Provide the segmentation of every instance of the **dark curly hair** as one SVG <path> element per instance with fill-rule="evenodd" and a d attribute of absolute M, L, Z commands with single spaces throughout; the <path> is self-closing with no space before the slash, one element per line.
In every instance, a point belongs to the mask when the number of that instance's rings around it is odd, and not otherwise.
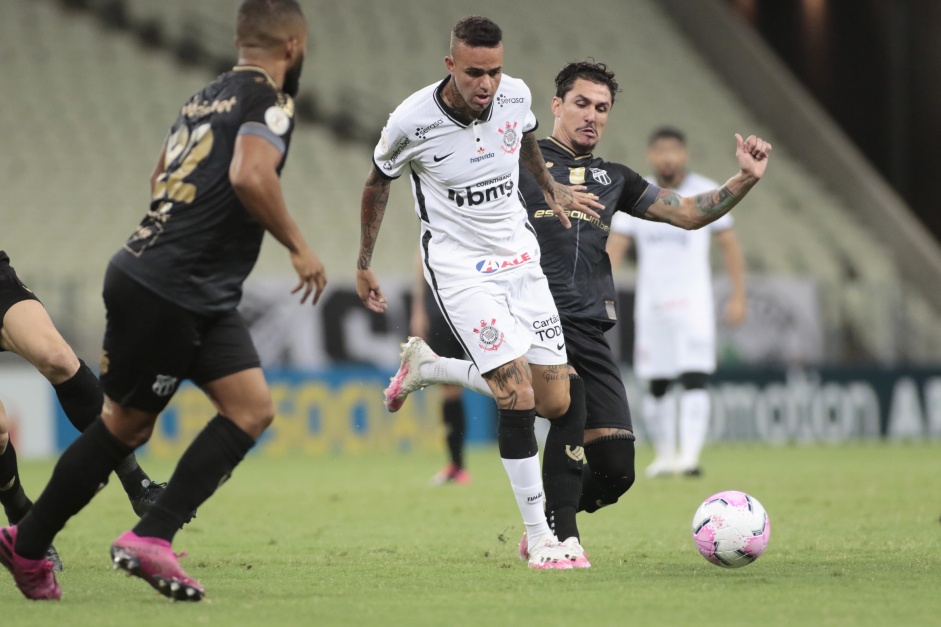
<path fill-rule="evenodd" d="M 654 129 L 649 136 L 648 141 L 648 146 L 662 139 L 673 139 L 684 145 L 686 144 L 686 137 L 684 132 L 677 127 L 664 125 Z"/>
<path fill-rule="evenodd" d="M 470 47 L 481 48 L 494 48 L 502 44 L 502 30 L 498 25 L 488 18 L 479 16 L 469 16 L 460 20 L 455 26 L 452 32 L 451 42 L 452 48 L 455 42 L 460 42 Z"/>
<path fill-rule="evenodd" d="M 569 62 L 557 75 L 555 81 L 557 89 L 555 95 L 561 99 L 571 90 L 575 81 L 580 78 L 596 83 L 606 85 L 610 91 L 613 105 L 617 93 L 621 91 L 614 73 L 607 68 L 606 64 L 597 62 L 590 58 L 583 61 Z"/>

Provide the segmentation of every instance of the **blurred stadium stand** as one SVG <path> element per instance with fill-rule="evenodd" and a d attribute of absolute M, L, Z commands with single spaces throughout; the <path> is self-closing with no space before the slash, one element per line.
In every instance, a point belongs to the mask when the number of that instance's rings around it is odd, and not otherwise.
<path fill-rule="evenodd" d="M 609 63 L 623 87 L 606 132 L 602 155 L 645 172 L 644 141 L 652 127 L 669 122 L 688 131 L 695 170 L 722 181 L 735 171 L 733 133 L 758 133 L 775 143 L 774 161 L 767 177 L 735 214 L 750 273 L 814 277 L 819 286 L 830 362 L 849 359 L 881 363 L 934 361 L 941 352 L 937 276 L 920 281 L 903 261 L 905 234 L 888 234 L 892 221 L 875 222 L 816 161 L 808 160 L 800 144 L 787 140 L 788 128 L 761 118 L 686 34 L 667 10 L 684 2 L 597 0 L 583 7 L 561 0 L 507 2 L 500 0 L 431 1 L 301 0 L 311 26 L 311 39 L 298 107 L 303 122 L 294 136 L 284 182 L 289 207 L 335 281 L 352 280 L 359 235 L 359 199 L 372 148 L 388 113 L 409 93 L 444 76 L 449 31 L 458 18 L 468 14 L 489 15 L 505 29 L 506 73 L 524 78 L 531 87 L 543 135 L 550 132 L 554 73 L 567 61 L 589 57 Z M 233 24 L 238 0 L 4 0 L 0 5 L 0 84 L 5 95 L 0 121 L 5 150 L 0 153 L 0 246 L 45 302 L 61 330 L 86 355 L 95 354 L 104 324 L 99 283 L 106 263 L 145 212 L 150 171 L 174 112 L 208 79 L 234 63 Z M 409 275 L 418 227 L 406 181 L 395 185 L 374 262 L 385 276 Z M 255 274 L 281 276 L 291 273 L 287 257 L 273 241 L 267 242 Z"/>

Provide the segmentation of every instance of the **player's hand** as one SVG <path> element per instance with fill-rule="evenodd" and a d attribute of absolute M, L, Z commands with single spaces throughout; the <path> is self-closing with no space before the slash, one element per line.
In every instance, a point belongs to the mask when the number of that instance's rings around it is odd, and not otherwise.
<path fill-rule="evenodd" d="M 370 268 L 365 269 L 357 269 L 356 274 L 356 290 L 358 295 L 365 306 L 371 311 L 378 313 L 382 313 L 386 310 L 388 303 L 386 298 L 382 293 L 379 283 Z"/>
<path fill-rule="evenodd" d="M 594 209 L 603 210 L 605 206 L 597 201 L 597 197 L 593 194 L 583 192 L 587 189 L 584 185 L 566 186 L 554 181 L 550 191 L 543 190 L 547 204 L 566 229 L 571 228 L 569 217 L 565 215 L 565 211 L 581 211 L 595 218 L 601 217 Z"/>
<path fill-rule="evenodd" d="M 722 317 L 727 325 L 735 327 L 740 326 L 744 321 L 747 315 L 747 306 L 744 298 L 736 298 L 732 297 L 727 303 Z"/>
<path fill-rule="evenodd" d="M 736 132 L 736 158 L 742 172 L 756 179 L 760 179 L 764 173 L 773 148 L 770 143 L 756 136 L 752 135 L 743 140 L 741 135 Z"/>
<path fill-rule="evenodd" d="M 318 257 L 307 247 L 294 252 L 290 253 L 291 262 L 299 278 L 299 284 L 291 291 L 292 295 L 304 289 L 300 302 L 303 304 L 312 293 L 315 293 L 311 305 L 316 305 L 327 283 L 327 279 L 324 268 Z"/>

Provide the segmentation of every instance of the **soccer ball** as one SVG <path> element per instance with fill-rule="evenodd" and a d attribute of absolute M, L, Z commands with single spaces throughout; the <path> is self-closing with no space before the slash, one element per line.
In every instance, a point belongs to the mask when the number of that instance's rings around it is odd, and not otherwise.
<path fill-rule="evenodd" d="M 738 568 L 752 563 L 764 552 L 770 537 L 770 520 L 764 508 L 754 497 L 739 491 L 725 491 L 710 496 L 697 509 L 692 522 L 692 537 L 699 551 L 705 559 L 712 563 L 725 568 Z"/>

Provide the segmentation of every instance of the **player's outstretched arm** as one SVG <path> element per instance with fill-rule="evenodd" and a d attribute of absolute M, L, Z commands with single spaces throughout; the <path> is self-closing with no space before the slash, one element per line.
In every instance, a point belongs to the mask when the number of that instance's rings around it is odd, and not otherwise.
<path fill-rule="evenodd" d="M 387 306 L 387 299 L 382 293 L 379 283 L 371 269 L 371 260 L 389 197 L 391 181 L 379 175 L 376 169 L 372 168 L 368 176 L 363 190 L 361 202 L 361 239 L 356 272 L 356 290 L 363 303 L 369 310 L 379 313 L 384 312 Z"/>
<path fill-rule="evenodd" d="M 716 220 L 733 208 L 763 176 L 772 150 L 771 144 L 764 140 L 753 135 L 743 140 L 740 134 L 736 134 L 736 156 L 740 170 L 721 187 L 715 190 L 690 197 L 682 197 L 669 190 L 660 190 L 657 201 L 648 208 L 645 219 L 664 222 L 689 230 L 698 229 Z"/>
<path fill-rule="evenodd" d="M 603 210 L 605 206 L 598 202 L 593 194 L 583 193 L 585 186 L 565 186 L 555 181 L 549 172 L 534 134 L 530 132 L 523 135 L 521 150 L 520 161 L 534 177 L 543 193 L 549 207 L 566 228 L 571 228 L 571 223 L 565 211 L 581 211 L 597 218 L 601 217 L 595 210 Z"/>
<path fill-rule="evenodd" d="M 313 293 L 312 305 L 317 303 L 325 287 L 327 280 L 323 265 L 310 248 L 287 209 L 282 192 L 277 167 L 282 157 L 281 152 L 265 138 L 250 134 L 238 135 L 229 172 L 229 176 L 233 189 L 246 210 L 289 251 L 292 264 L 299 278 L 299 282 L 292 293 L 303 290 L 301 304 Z"/>

